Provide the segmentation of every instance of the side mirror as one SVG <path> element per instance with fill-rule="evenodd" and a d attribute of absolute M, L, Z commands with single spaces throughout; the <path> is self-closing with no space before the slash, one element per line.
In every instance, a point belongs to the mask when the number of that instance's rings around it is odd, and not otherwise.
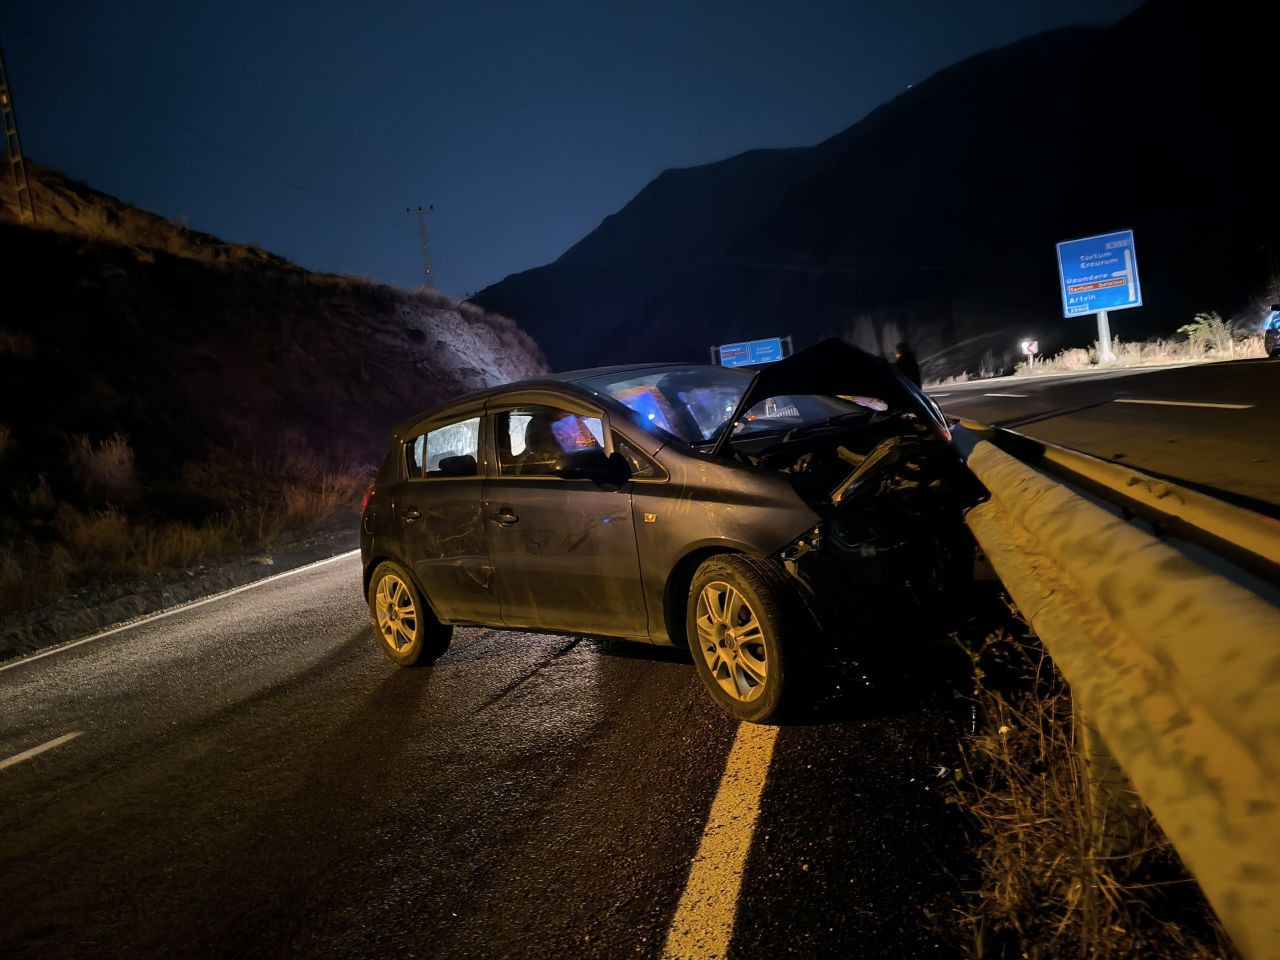
<path fill-rule="evenodd" d="M 556 462 L 555 471 L 560 478 L 571 480 L 588 479 L 598 484 L 619 486 L 630 479 L 631 471 L 626 459 L 616 452 L 607 456 L 602 448 L 594 447 L 562 455 Z"/>
<path fill-rule="evenodd" d="M 475 457 L 469 454 L 443 457 L 438 464 L 438 471 L 442 474 L 448 476 L 473 476 L 477 474 L 477 462 Z"/>

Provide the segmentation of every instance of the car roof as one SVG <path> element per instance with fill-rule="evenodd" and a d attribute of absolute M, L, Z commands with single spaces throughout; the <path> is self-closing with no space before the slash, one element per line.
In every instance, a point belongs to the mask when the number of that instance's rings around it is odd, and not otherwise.
<path fill-rule="evenodd" d="M 402 439 L 410 429 L 425 419 L 443 413 L 456 406 L 464 406 L 512 391 L 533 388 L 564 388 L 594 377 L 670 369 L 687 369 L 691 367 L 710 367 L 710 364 L 668 362 L 659 363 L 630 364 L 606 366 L 545 374 L 541 376 L 480 389 L 457 396 L 427 408 L 397 425 L 394 434 Z"/>

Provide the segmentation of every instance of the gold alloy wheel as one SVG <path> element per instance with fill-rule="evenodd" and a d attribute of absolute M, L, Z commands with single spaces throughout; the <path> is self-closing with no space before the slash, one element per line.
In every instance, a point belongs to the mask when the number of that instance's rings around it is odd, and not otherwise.
<path fill-rule="evenodd" d="M 388 573 L 381 578 L 375 596 L 375 613 L 379 635 L 392 651 L 400 653 L 409 648 L 418 638 L 419 619 L 413 595 L 407 584 L 395 574 Z"/>
<path fill-rule="evenodd" d="M 700 651 L 715 682 L 736 701 L 747 703 L 756 700 L 764 691 L 768 673 L 768 667 L 763 628 L 744 595 L 735 587 L 723 581 L 714 581 L 705 586 L 698 597 L 696 619 Z"/>

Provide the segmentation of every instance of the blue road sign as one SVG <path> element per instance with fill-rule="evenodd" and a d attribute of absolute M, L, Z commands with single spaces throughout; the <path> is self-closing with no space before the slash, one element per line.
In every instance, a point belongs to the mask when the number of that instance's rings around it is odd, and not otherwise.
<path fill-rule="evenodd" d="M 723 345 L 719 347 L 719 358 L 721 365 L 733 367 L 757 365 L 774 362 L 784 358 L 783 339 L 777 337 Z"/>
<path fill-rule="evenodd" d="M 750 362 L 754 365 L 775 362 L 783 358 L 782 338 L 770 338 L 750 342 Z"/>
<path fill-rule="evenodd" d="M 1142 301 L 1132 229 L 1119 232 L 1057 243 L 1057 249 L 1063 301 L 1064 316 L 1070 317 L 1141 306 Z"/>

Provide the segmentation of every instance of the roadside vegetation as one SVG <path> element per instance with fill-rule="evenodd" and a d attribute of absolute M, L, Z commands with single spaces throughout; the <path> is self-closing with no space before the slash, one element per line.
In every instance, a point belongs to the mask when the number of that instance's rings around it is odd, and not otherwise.
<path fill-rule="evenodd" d="M 1178 337 L 1154 338 L 1144 341 L 1126 341 L 1113 337 L 1112 350 L 1116 360 L 1103 364 L 1099 358 L 1100 350 L 1097 340 L 1091 346 L 1065 349 L 1050 357 L 1016 363 L 1012 369 L 997 370 L 994 365 L 986 365 L 977 374 L 968 372 L 926 382 L 927 387 L 945 386 L 1002 375 L 1026 376 L 1081 372 L 1104 366 L 1108 368 L 1126 368 L 1265 357 L 1264 339 L 1261 332 L 1244 332 L 1232 320 L 1225 320 L 1216 312 L 1198 313 L 1191 323 L 1178 327 Z"/>
<path fill-rule="evenodd" d="M 269 457 L 220 455 L 184 464 L 177 482 L 143 486 L 128 438 L 116 433 L 96 443 L 83 434 L 68 439 L 65 464 L 51 474 L 40 473 L 33 483 L 18 484 L 7 490 L 11 505 L 4 518 L 6 549 L 0 556 L 0 613 L 47 604 L 70 591 L 139 578 L 177 568 L 188 570 L 245 552 L 262 553 L 295 535 L 354 530 L 361 499 L 375 469 L 370 465 L 328 462 L 296 436 Z"/>
<path fill-rule="evenodd" d="M 361 499 L 394 424 L 452 395 L 545 371 L 540 349 L 512 321 L 432 291 L 407 291 L 358 277 L 314 273 L 252 245 L 231 244 L 136 208 L 36 164 L 29 165 L 38 224 L 22 224 L 0 194 L 0 253 L 11 281 L 0 325 L 0 658 L 14 651 L 17 633 L 49 628 L 41 643 L 54 641 L 51 613 L 74 607 L 97 612 L 194 577 L 201 566 L 258 558 L 328 536 L 354 546 Z"/>
<path fill-rule="evenodd" d="M 1144 342 L 1126 342 L 1117 337 L 1112 340 L 1112 351 L 1117 359 L 1105 365 L 1111 367 L 1139 367 L 1189 362 L 1222 361 L 1265 356 L 1262 333 L 1239 333 L 1231 321 L 1225 320 L 1215 312 L 1199 313 L 1191 323 L 1178 328 L 1182 338 L 1174 339 L 1159 338 Z M 1100 365 L 1099 344 L 1095 341 L 1091 347 L 1064 350 L 1050 358 L 1017 364 L 1014 373 L 1018 376 L 1086 370 Z"/>
<path fill-rule="evenodd" d="M 1131 854 L 1118 855 L 1110 849 L 1106 824 L 1087 801 L 1086 769 L 1079 750 L 1070 688 L 1035 638 L 1001 629 L 972 651 L 974 724 L 962 742 L 962 764 L 954 775 L 952 800 L 969 816 L 980 873 L 978 888 L 969 893 L 967 906 L 956 919 L 969 955 L 975 958 L 1027 958 L 1039 960 L 1073 957 L 1106 960 L 1139 957 L 1157 960 L 1231 958 L 1237 955 L 1208 904 L 1155 822 L 1147 816 Z"/>

